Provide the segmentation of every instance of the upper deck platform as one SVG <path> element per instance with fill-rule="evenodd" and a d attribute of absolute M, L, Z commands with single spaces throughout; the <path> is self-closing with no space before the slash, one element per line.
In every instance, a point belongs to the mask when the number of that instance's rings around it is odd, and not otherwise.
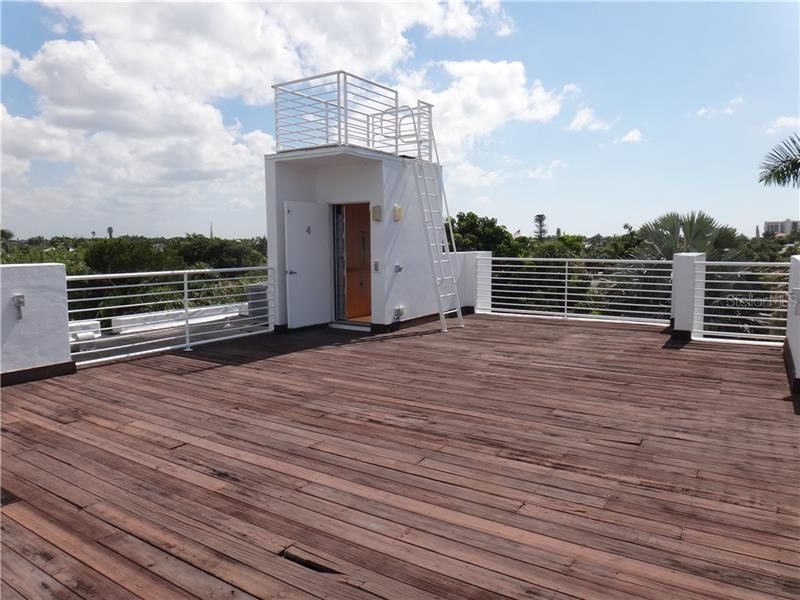
<path fill-rule="evenodd" d="M 418 158 L 431 162 L 438 162 L 432 122 L 432 105 L 418 100 L 416 106 L 401 105 L 397 90 L 343 71 L 337 71 L 274 85 L 276 146 L 278 152 L 333 146 L 361 147 L 397 155 Z"/>
<path fill-rule="evenodd" d="M 82 370 L 73 375 L 3 389 L 3 599 L 40 597 L 114 599 L 232 598 L 465 599 L 765 599 L 797 598 L 800 591 L 798 418 L 787 396 L 780 348 L 705 342 L 675 343 L 656 326 L 480 315 L 467 318 L 468 327 L 441 335 L 433 321 L 389 335 L 369 336 L 323 328 L 229 342 Z"/>

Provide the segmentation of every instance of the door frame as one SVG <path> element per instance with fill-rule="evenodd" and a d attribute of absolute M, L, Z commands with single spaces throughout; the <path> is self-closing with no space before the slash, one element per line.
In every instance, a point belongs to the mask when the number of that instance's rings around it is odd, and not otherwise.
<path fill-rule="evenodd" d="M 333 295 L 334 299 L 333 314 L 334 322 L 366 324 L 362 321 L 348 319 L 347 300 L 347 237 L 346 206 L 361 205 L 366 207 L 369 233 L 369 243 L 366 249 L 369 255 L 367 267 L 370 272 L 370 281 L 368 289 L 370 310 L 369 315 L 373 315 L 373 299 L 372 280 L 374 276 L 372 272 L 372 230 L 371 203 L 365 202 L 356 202 L 352 203 L 331 204 L 331 220 L 333 271 Z"/>

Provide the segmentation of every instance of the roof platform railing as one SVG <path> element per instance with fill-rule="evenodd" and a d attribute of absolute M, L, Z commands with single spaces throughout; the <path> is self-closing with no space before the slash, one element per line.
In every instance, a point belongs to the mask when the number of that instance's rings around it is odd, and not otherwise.
<path fill-rule="evenodd" d="M 275 96 L 275 127 L 277 151 L 282 152 L 330 146 L 355 146 L 407 157 L 418 158 L 431 162 L 438 162 L 432 124 L 432 104 L 417 100 L 417 106 L 401 105 L 397 90 L 344 71 L 335 71 L 273 85 Z"/>

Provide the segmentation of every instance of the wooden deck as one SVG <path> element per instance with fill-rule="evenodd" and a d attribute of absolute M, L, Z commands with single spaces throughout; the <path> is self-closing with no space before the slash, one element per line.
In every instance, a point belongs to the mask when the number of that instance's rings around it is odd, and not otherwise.
<path fill-rule="evenodd" d="M 759 599 L 800 597 L 800 421 L 789 398 L 779 349 L 721 344 L 671 344 L 658 327 L 537 319 L 472 316 L 464 329 L 440 335 L 432 323 L 388 335 L 360 338 L 353 332 L 323 329 L 243 340 L 83 370 L 74 375 L 3 389 L 2 598 L 169 599 L 176 598 L 344 598 L 359 600 L 540 598 Z"/>

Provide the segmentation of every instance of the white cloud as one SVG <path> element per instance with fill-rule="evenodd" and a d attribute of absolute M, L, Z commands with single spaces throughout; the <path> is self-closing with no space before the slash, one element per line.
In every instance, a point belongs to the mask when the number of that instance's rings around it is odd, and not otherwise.
<path fill-rule="evenodd" d="M 51 219 L 60 228 L 58 210 L 69 210 L 69 214 L 144 215 L 150 218 L 167 206 L 189 215 L 231 207 L 256 211 L 263 205 L 263 154 L 274 151 L 274 137 L 258 128 L 244 132 L 240 124 L 228 125 L 215 104 L 219 99 L 239 99 L 255 106 L 272 102 L 272 83 L 317 72 L 343 68 L 368 76 L 386 78 L 415 52 L 407 31 L 418 26 L 430 37 L 473 38 L 482 27 L 507 36 L 514 24 L 496 3 L 467 3 L 453 0 L 444 4 L 363 3 L 341 4 L 280 3 L 150 4 L 145 11 L 137 4 L 52 4 L 56 33 L 68 29 L 83 39 L 48 41 L 30 59 L 3 47 L 3 74 L 12 73 L 35 91 L 37 114 L 31 118 L 9 115 L 3 107 L 3 198 L 8 207 L 23 207 L 28 222 L 33 214 Z M 42 185 L 30 179 L 32 160 L 61 161 L 67 174 L 58 185 Z M 524 85 L 525 102 L 511 111 L 523 119 L 539 118 L 529 111 L 546 110 L 547 91 Z M 502 175 L 467 164 L 460 172 L 468 183 L 498 182 Z M 456 137 L 455 144 L 461 146 L 505 122 L 504 115 Z M 451 120 L 471 113 L 458 98 L 467 88 L 454 88 L 441 99 L 454 110 Z M 464 86 L 479 84 L 461 66 L 452 62 L 453 80 Z M 437 112 L 436 120 L 448 118 Z"/>
<path fill-rule="evenodd" d="M 581 131 L 585 130 L 592 131 L 606 131 L 611 128 L 611 123 L 597 118 L 593 109 L 586 107 L 580 107 L 575 116 L 567 128 L 570 131 Z"/>
<path fill-rule="evenodd" d="M 482 60 L 478 61 L 445 61 L 414 72 L 401 74 L 398 79 L 401 96 L 405 102 L 412 102 L 419 98 L 435 105 L 434 120 L 440 154 L 444 161 L 453 162 L 464 160 L 465 154 L 478 141 L 511 121 L 548 122 L 560 113 L 565 93 L 573 92 L 575 86 L 569 84 L 562 90 L 548 89 L 538 80 L 528 81 L 524 65 L 520 62 Z M 432 69 L 440 68 L 448 81 L 444 89 L 436 89 L 430 81 Z"/>
<path fill-rule="evenodd" d="M 618 141 L 622 143 L 639 143 L 644 141 L 643 135 L 639 129 L 633 129 L 629 131 L 621 138 Z"/>
<path fill-rule="evenodd" d="M 788 116 L 781 116 L 774 120 L 766 131 L 766 133 L 771 134 L 777 133 L 784 130 L 796 130 L 800 129 L 800 116 L 796 117 Z"/>
<path fill-rule="evenodd" d="M 723 104 L 717 107 L 711 106 L 705 106 L 695 111 L 694 116 L 708 119 L 716 117 L 720 115 L 725 115 L 729 116 L 734 114 L 739 106 L 744 103 L 744 97 L 737 95 Z"/>
<path fill-rule="evenodd" d="M 502 173 L 497 171 L 488 171 L 479 166 L 466 161 L 462 161 L 455 164 L 448 170 L 446 175 L 448 183 L 457 186 L 470 188 L 485 187 L 499 183 L 505 180 L 506 176 Z"/>
<path fill-rule="evenodd" d="M 4 45 L 0 45 L 1 70 L 0 74 L 5 75 L 11 73 L 19 61 L 21 57 L 19 52 Z"/>
<path fill-rule="evenodd" d="M 533 169 L 527 169 L 521 172 L 523 176 L 533 180 L 542 181 L 552 181 L 557 170 L 566 168 L 566 163 L 562 160 L 557 159 L 552 161 L 547 165 L 539 166 Z"/>

